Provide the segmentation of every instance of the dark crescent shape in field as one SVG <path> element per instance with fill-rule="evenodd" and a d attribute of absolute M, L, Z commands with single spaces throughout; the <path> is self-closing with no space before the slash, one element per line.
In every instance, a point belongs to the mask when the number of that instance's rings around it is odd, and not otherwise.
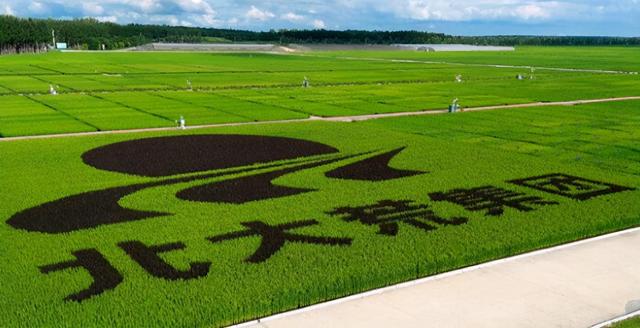
<path fill-rule="evenodd" d="M 170 179 L 87 192 L 70 196 L 21 211 L 10 218 L 7 222 L 13 228 L 36 232 L 53 233 L 51 234 L 70 232 L 97 227 L 97 226 L 134 221 L 169 215 L 172 214 L 152 211 L 142 211 L 123 208 L 118 202 L 124 197 L 147 188 L 162 186 L 216 177 L 228 174 L 237 174 L 251 171 L 256 168 L 241 168 L 221 173 L 212 173 L 195 176 Z M 280 166 L 282 164 L 270 164 L 262 167 L 267 168 Z"/>
<path fill-rule="evenodd" d="M 146 188 L 150 184 L 139 184 L 128 186 L 111 188 L 74 195 L 40 205 L 18 213 L 6 221 L 9 225 L 17 229 L 49 233 L 63 233 L 95 227 L 101 225 L 140 220 L 148 218 L 167 215 L 168 213 L 132 210 L 121 207 L 118 202 L 121 198 Z"/>
<path fill-rule="evenodd" d="M 88 151 L 82 155 L 84 163 L 99 169 L 149 177 L 164 177 L 174 175 L 231 168 L 318 155 L 337 153 L 338 149 L 316 142 L 292 138 L 254 135 L 191 135 L 181 136 L 158 137 L 126 141 L 102 146 Z"/>
<path fill-rule="evenodd" d="M 296 188 L 274 185 L 272 181 L 284 175 L 307 169 L 332 163 L 349 157 L 342 157 L 333 159 L 314 162 L 269 172 L 228 180 L 220 181 L 183 190 L 177 193 L 178 198 L 183 200 L 203 202 L 241 204 L 253 201 L 257 201 L 295 195 L 316 190 L 314 189 L 300 188 Z"/>
<path fill-rule="evenodd" d="M 397 149 L 344 166 L 328 172 L 324 175 L 331 178 L 351 180 L 372 181 L 383 181 L 407 177 L 423 174 L 428 172 L 395 169 L 389 166 L 390 160 L 406 148 L 402 147 Z"/>

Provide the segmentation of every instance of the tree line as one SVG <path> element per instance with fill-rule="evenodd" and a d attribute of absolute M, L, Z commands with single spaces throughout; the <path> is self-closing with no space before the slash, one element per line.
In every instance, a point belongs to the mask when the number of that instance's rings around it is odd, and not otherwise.
<path fill-rule="evenodd" d="M 0 53 L 13 53 L 46 51 L 53 41 L 52 34 L 54 29 L 57 42 L 66 42 L 70 48 L 95 50 L 102 49 L 118 49 L 136 46 L 151 42 L 186 42 L 190 43 L 213 42 L 266 42 L 283 44 L 296 43 L 351 44 L 391 44 L 398 43 L 415 44 L 426 43 L 443 44 L 451 43 L 506 46 L 529 45 L 588 45 L 593 46 L 616 45 L 622 46 L 640 45 L 640 38 L 575 36 L 455 36 L 439 33 L 415 31 L 374 31 L 352 30 L 339 31 L 325 30 L 285 30 L 255 31 L 211 28 L 132 24 L 124 25 L 107 22 L 101 22 L 91 18 L 67 20 L 21 18 L 5 15 L 0 17 Z"/>

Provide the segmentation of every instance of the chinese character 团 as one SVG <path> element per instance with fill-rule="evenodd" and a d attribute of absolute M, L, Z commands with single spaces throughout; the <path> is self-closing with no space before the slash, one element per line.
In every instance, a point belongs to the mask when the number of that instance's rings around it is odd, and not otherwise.
<path fill-rule="evenodd" d="M 596 181 L 564 174 L 550 174 L 540 176 L 522 179 L 508 181 L 514 184 L 531 188 L 545 192 L 551 193 L 582 201 L 587 200 L 594 197 L 626 191 L 634 190 L 635 189 L 608 183 Z"/>

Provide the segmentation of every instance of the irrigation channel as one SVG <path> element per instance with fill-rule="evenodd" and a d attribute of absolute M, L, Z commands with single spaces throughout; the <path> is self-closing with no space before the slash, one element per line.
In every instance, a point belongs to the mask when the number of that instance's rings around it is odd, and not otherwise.
<path fill-rule="evenodd" d="M 189 126 L 184 129 L 198 129 L 222 127 L 291 123 L 317 121 L 334 122 L 353 122 L 387 118 L 411 116 L 432 115 L 447 114 L 450 112 L 446 109 L 440 110 L 428 110 L 390 113 L 347 116 L 338 116 L 326 117 L 310 116 L 309 118 L 299 119 L 281 120 L 250 122 L 229 123 Z M 461 112 L 452 115 L 459 115 L 465 112 L 522 108 L 556 106 L 572 106 L 586 104 L 614 102 L 636 100 L 640 100 L 640 96 L 627 96 L 629 97 L 607 98 L 552 102 L 544 102 L 491 106 L 463 108 Z M 108 134 L 138 133 L 145 132 L 168 131 L 176 130 L 175 126 L 170 127 L 149 128 L 122 130 L 100 131 L 59 134 L 40 135 L 0 138 L 0 142 L 6 142 L 33 139 L 60 138 L 63 137 L 84 136 Z"/>

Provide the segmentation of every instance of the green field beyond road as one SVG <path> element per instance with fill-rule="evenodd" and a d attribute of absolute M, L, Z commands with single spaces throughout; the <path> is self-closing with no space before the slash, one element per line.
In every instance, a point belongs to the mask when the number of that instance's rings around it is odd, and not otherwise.
<path fill-rule="evenodd" d="M 592 105 L 534 108 L 387 119 L 355 123 L 310 122 L 179 131 L 0 142 L 0 219 L 0 280 L 3 284 L 0 300 L 0 326 L 137 327 L 198 327 L 227 325 L 347 295 L 508 256 L 640 225 L 639 101 L 630 101 Z M 123 95 L 111 93 L 99 96 L 109 99 Z M 132 96 L 130 101 L 144 102 L 145 98 Z"/>
<path fill-rule="evenodd" d="M 640 48 L 524 48 L 512 52 L 456 53 L 325 51 L 289 54 L 243 53 L 171 53 L 77 52 L 0 57 L 0 247 L 0 327 L 215 327 L 238 323 L 385 286 L 616 231 L 640 226 L 640 99 L 569 106 L 549 106 L 388 118 L 350 123 L 312 120 L 274 124 L 270 121 L 445 109 L 457 97 L 462 108 L 640 96 Z M 21 139 L 11 137 L 84 132 L 174 127 L 182 115 L 189 126 L 260 121 L 264 124 Z M 301 87 L 306 76 L 311 87 Z"/>
<path fill-rule="evenodd" d="M 466 107 L 635 96 L 640 96 L 640 75 L 614 73 L 554 70 L 544 69 L 551 68 L 636 72 L 640 70 L 640 48 L 547 48 L 525 47 L 512 52 L 467 53 L 429 53 L 402 51 L 364 51 L 299 53 L 290 55 L 249 53 L 229 54 L 195 53 L 52 53 L 40 55 L 7 56 L 0 59 L 0 137 L 5 137 L 174 126 L 180 116 L 184 116 L 188 125 L 194 125 L 296 119 L 312 116 L 342 116 L 444 109 L 456 98 Z M 538 66 L 533 72 L 527 67 L 493 67 L 488 65 Z M 302 89 L 302 82 L 306 76 L 312 87 Z M 49 95 L 50 85 L 55 88 L 59 95 Z M 454 81 L 457 75 L 461 76 L 462 83 Z M 515 79 L 520 73 L 525 80 Z"/>

